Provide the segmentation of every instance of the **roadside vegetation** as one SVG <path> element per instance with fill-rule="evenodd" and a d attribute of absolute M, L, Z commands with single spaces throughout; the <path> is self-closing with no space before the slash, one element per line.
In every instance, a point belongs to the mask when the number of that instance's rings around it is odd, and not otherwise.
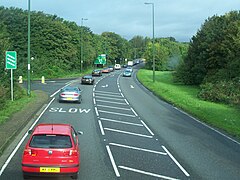
<path fill-rule="evenodd" d="M 198 95 L 201 90 L 199 86 L 186 85 L 182 83 L 176 82 L 174 80 L 173 72 L 165 71 L 156 71 L 156 80 L 153 84 L 152 75 L 152 70 L 147 70 L 141 69 L 143 70 L 139 70 L 137 76 L 141 83 L 149 89 L 154 92 L 155 95 L 179 108 L 183 110 L 202 121 L 220 130 L 223 130 L 235 137 L 240 138 L 240 109 L 236 106 L 234 106 L 206 101 L 199 98 Z"/>

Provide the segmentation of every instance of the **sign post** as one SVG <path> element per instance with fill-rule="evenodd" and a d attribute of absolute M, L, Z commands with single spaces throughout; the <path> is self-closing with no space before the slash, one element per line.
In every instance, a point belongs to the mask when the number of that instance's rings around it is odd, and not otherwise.
<path fill-rule="evenodd" d="M 6 51 L 6 69 L 11 69 L 11 99 L 13 102 L 13 69 L 16 69 L 17 67 L 17 55 L 16 51 Z"/>

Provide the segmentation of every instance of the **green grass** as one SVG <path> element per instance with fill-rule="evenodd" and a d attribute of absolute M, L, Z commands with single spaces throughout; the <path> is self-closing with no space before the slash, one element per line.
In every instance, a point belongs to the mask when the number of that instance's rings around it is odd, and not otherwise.
<path fill-rule="evenodd" d="M 149 89 L 155 94 L 161 98 L 177 107 L 178 107 L 192 115 L 202 121 L 214 127 L 225 131 L 231 135 L 240 138 L 240 109 L 227 105 L 210 102 L 204 101 L 198 98 L 197 96 L 200 89 L 195 86 L 191 86 L 183 85 L 178 83 L 174 83 L 173 79 L 172 72 L 160 72 L 156 71 L 156 80 L 153 84 L 152 77 L 152 71 L 142 69 L 138 72 L 137 76 L 140 81 Z"/>
<path fill-rule="evenodd" d="M 12 100 L 8 100 L 5 107 L 3 108 L 5 109 L 0 110 L 0 124 L 1 124 L 8 120 L 12 115 L 13 114 L 23 109 L 24 107 L 24 105 L 28 104 L 30 102 L 34 101 L 36 97 L 36 96 L 33 91 L 31 94 L 31 97 L 29 97 L 26 95 L 25 95 L 21 98 L 17 100 L 11 101 Z"/>

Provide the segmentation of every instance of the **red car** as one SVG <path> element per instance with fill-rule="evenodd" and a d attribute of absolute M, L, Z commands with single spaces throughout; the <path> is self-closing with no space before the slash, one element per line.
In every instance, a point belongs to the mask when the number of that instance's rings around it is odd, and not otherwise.
<path fill-rule="evenodd" d="M 72 126 L 68 124 L 40 124 L 35 127 L 34 131 L 30 130 L 31 136 L 26 145 L 23 153 L 22 160 L 22 170 L 24 179 L 26 179 L 30 176 L 56 176 L 60 175 L 67 176 L 71 176 L 73 180 L 78 178 L 78 174 L 80 167 L 80 150 L 78 144 L 78 134 L 82 134 L 80 132 L 76 132 Z"/>

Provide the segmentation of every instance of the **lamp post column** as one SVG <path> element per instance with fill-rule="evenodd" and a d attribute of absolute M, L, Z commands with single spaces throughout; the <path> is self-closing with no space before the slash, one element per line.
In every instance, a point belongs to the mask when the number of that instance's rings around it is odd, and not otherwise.
<path fill-rule="evenodd" d="M 28 79 L 27 77 L 28 81 L 27 81 L 28 86 L 27 93 L 29 97 L 31 94 L 31 87 L 30 82 L 31 84 L 30 79 L 30 0 L 28 0 L 28 64 L 27 68 L 28 72 Z"/>

